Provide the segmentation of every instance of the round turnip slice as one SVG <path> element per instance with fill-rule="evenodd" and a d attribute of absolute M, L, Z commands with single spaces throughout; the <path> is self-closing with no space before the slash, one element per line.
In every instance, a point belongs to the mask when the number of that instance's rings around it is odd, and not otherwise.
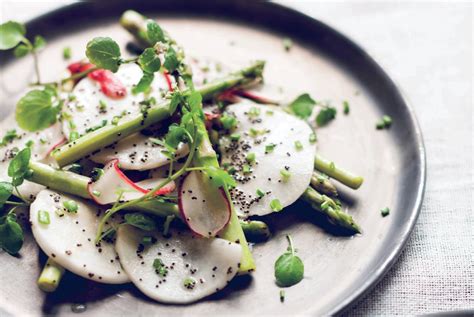
<path fill-rule="evenodd" d="M 132 89 L 139 81 L 143 73 L 139 66 L 135 64 L 126 64 L 121 66 L 117 72 L 113 74 L 126 88 L 126 95 L 120 98 L 110 98 L 101 91 L 100 83 L 88 77 L 83 78 L 74 88 L 72 94 L 75 98 L 66 103 L 63 108 L 63 131 L 65 136 L 71 138 L 71 132 L 77 132 L 80 136 L 105 123 L 109 124 L 113 121 L 114 117 L 122 117 L 127 115 L 140 113 L 141 109 L 140 102 L 146 99 L 143 93 L 133 94 Z M 157 73 L 152 83 L 150 94 L 159 102 L 164 94 L 169 90 L 167 82 L 163 74 Z"/>
<path fill-rule="evenodd" d="M 119 159 L 121 167 L 126 170 L 150 170 L 170 163 L 170 159 L 162 152 L 166 149 L 162 146 L 150 140 L 150 138 L 140 133 L 136 133 L 124 139 L 101 150 L 98 153 L 91 156 L 91 160 L 95 162 L 104 164 L 113 159 Z M 178 147 L 176 151 L 176 158 L 182 157 L 188 154 L 189 150 L 187 145 L 182 143 Z"/>
<path fill-rule="evenodd" d="M 240 135 L 240 139 L 221 138 L 220 145 L 223 166 L 236 171 L 233 175 L 237 182 L 237 187 L 230 192 L 235 207 L 239 215 L 243 217 L 268 214 L 280 210 L 280 206 L 285 207 L 291 204 L 301 196 L 309 184 L 314 167 L 315 147 L 309 140 L 312 130 L 307 123 L 289 114 L 274 106 L 260 105 L 246 101 L 227 107 L 227 113 L 236 117 L 238 121 L 238 125 L 234 133 Z"/>
<path fill-rule="evenodd" d="M 196 237 L 187 231 L 181 232 L 171 228 L 169 236 L 165 237 L 159 232 L 146 232 L 131 226 L 126 225 L 119 228 L 115 245 L 124 269 L 129 275 L 131 280 L 144 294 L 153 299 L 165 303 L 184 304 L 194 302 L 218 291 L 225 287 L 236 274 L 238 270 L 242 251 L 240 245 L 218 238 L 205 239 Z M 152 237 L 152 245 L 141 244 L 145 237 Z"/>
<path fill-rule="evenodd" d="M 97 181 L 93 182 L 88 185 L 88 190 L 91 197 L 95 202 L 101 205 L 110 204 L 114 203 L 118 200 L 123 201 L 127 201 L 140 198 L 154 188 L 166 180 L 163 178 L 156 178 L 148 179 L 135 183 L 126 176 L 120 168 L 118 159 L 114 159 L 108 163 L 104 168 L 104 173 Z M 176 187 L 174 181 L 171 181 L 154 193 L 154 195 L 165 195 L 174 191 Z"/>
<path fill-rule="evenodd" d="M 99 221 L 103 211 L 100 207 L 91 202 L 87 202 L 81 199 L 49 190 L 42 190 L 31 205 L 30 212 L 30 219 L 32 231 L 36 241 L 42 250 L 55 261 L 69 271 L 88 279 L 103 283 L 116 284 L 126 283 L 130 280 L 121 267 L 119 259 L 112 242 L 101 241 L 98 245 L 94 241 Z M 77 212 L 70 212 L 65 207 L 63 203 L 72 201 L 77 205 Z M 118 223 L 118 215 L 114 215 L 106 229 L 111 225 Z"/>
<path fill-rule="evenodd" d="M 178 202 L 181 215 L 185 222 L 194 233 L 204 237 L 213 237 L 226 226 L 230 219 L 231 213 L 231 207 L 224 191 L 220 188 L 215 187 L 211 182 L 207 174 L 200 171 L 192 171 L 183 180 L 178 190 Z"/>
<path fill-rule="evenodd" d="M 10 162 L 18 151 L 29 145 L 31 149 L 31 160 L 49 163 L 49 155 L 52 150 L 64 141 L 60 123 L 56 123 L 47 128 L 37 132 L 30 132 L 23 130 L 17 125 L 14 114 L 10 114 L 0 124 L 0 141 L 4 140 L 4 144 L 0 146 L 0 181 L 12 181 L 8 174 L 8 167 Z M 45 187 L 28 181 L 26 181 L 18 187 L 21 194 L 24 198 L 32 200 L 38 192 Z M 12 136 L 9 138 L 4 138 L 8 135 Z"/>

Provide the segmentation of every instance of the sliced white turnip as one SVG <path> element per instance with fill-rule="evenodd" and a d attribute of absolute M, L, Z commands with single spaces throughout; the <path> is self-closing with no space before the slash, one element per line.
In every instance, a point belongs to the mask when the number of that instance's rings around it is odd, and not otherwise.
<path fill-rule="evenodd" d="M 59 144 L 65 140 L 59 122 L 45 129 L 37 132 L 30 132 L 22 130 L 17 124 L 13 114 L 6 117 L 0 124 L 0 142 L 9 132 L 12 136 L 14 131 L 15 136 L 10 140 L 6 141 L 4 145 L 0 145 L 0 181 L 12 181 L 8 174 L 8 166 L 11 160 L 18 151 L 30 145 L 32 153 L 31 160 L 35 161 L 48 162 L 49 158 L 49 153 Z M 39 191 L 45 187 L 26 181 L 19 187 L 19 191 L 23 197 L 32 200 Z"/>
<path fill-rule="evenodd" d="M 100 207 L 91 202 L 87 202 L 81 199 L 49 190 L 42 190 L 32 204 L 30 210 L 30 219 L 32 231 L 36 241 L 44 252 L 55 261 L 69 271 L 88 279 L 103 283 L 118 284 L 129 282 L 128 276 L 121 267 L 119 259 L 112 243 L 103 241 L 99 244 L 95 244 L 95 236 L 102 211 Z M 75 201 L 78 207 L 76 212 L 69 212 L 64 206 L 64 202 Z M 109 225 L 119 223 L 113 218 L 109 221 Z M 120 216 L 114 215 L 115 219 Z"/>
<path fill-rule="evenodd" d="M 199 300 L 224 288 L 237 273 L 242 251 L 240 245 L 218 238 L 207 239 L 194 237 L 190 232 L 179 232 L 172 229 L 169 237 L 165 238 L 158 232 L 149 233 L 127 225 L 119 228 L 115 246 L 120 258 L 123 267 L 134 284 L 146 295 L 155 300 L 165 303 L 185 304 Z M 145 246 L 141 244 L 144 237 L 151 237 L 157 239 L 153 244 Z"/>
<path fill-rule="evenodd" d="M 114 144 L 103 149 L 99 152 L 90 157 L 93 161 L 104 164 L 113 159 L 119 159 L 121 167 L 126 170 L 147 170 L 156 168 L 168 164 L 170 160 L 167 156 L 163 154 L 164 147 L 151 141 L 150 138 L 140 133 L 136 133 Z M 176 158 L 182 157 L 188 154 L 189 150 L 187 144 L 180 144 L 176 152 Z"/>
<path fill-rule="evenodd" d="M 228 65 L 216 60 L 205 57 L 191 57 L 187 59 L 187 61 L 189 66 L 191 67 L 193 75 L 193 81 L 197 88 L 207 83 L 217 79 L 225 76 L 230 73 L 232 68 Z"/>
<path fill-rule="evenodd" d="M 228 200 L 223 190 L 214 186 L 207 175 L 199 171 L 191 171 L 184 179 L 179 187 L 178 198 L 180 212 L 182 217 L 193 232 L 205 237 L 214 237 L 229 222 L 231 214 L 231 208 Z"/>
<path fill-rule="evenodd" d="M 120 164 L 119 160 L 115 159 L 108 163 L 104 168 L 104 174 L 96 181 L 89 184 L 88 189 L 92 199 L 98 204 L 102 205 L 114 203 L 118 200 L 127 201 L 139 198 L 146 194 L 155 187 L 166 180 L 163 178 L 156 178 L 144 180 L 140 182 L 135 183 L 126 176 L 120 168 L 119 164 Z M 176 189 L 175 183 L 171 181 L 163 187 L 155 192 L 155 195 L 165 195 L 170 193 Z"/>
<path fill-rule="evenodd" d="M 110 125 L 114 117 L 126 116 L 132 114 L 140 113 L 140 102 L 146 99 L 143 93 L 133 94 L 132 89 L 139 81 L 143 73 L 138 65 L 134 64 L 125 64 L 114 74 L 115 78 L 126 88 L 125 96 L 118 98 L 111 98 L 103 93 L 98 82 L 88 77 L 81 80 L 74 88 L 72 94 L 75 98 L 64 105 L 63 110 L 65 120 L 63 120 L 63 131 L 66 137 L 70 138 L 71 132 L 76 131 L 80 136 L 90 129 L 100 126 L 105 119 Z M 157 72 L 151 87 L 150 95 L 154 97 L 158 103 L 169 89 L 165 76 Z"/>
<path fill-rule="evenodd" d="M 232 141 L 228 138 L 222 138 L 220 145 L 222 157 L 222 164 L 231 166 L 236 170 L 234 177 L 237 182 L 237 187 L 231 191 L 232 200 L 236 209 L 240 216 L 263 215 L 278 211 L 277 199 L 283 208 L 290 205 L 300 197 L 309 184 L 314 167 L 315 147 L 309 140 L 312 130 L 307 123 L 289 114 L 274 106 L 260 105 L 246 101 L 228 107 L 228 114 L 236 117 L 239 123 L 234 133 L 239 134 L 241 139 Z"/>

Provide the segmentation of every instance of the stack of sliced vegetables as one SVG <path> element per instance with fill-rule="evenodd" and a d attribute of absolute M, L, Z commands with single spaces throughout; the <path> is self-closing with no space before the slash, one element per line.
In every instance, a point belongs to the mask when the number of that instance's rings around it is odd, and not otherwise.
<path fill-rule="evenodd" d="M 132 33 L 143 48 L 141 56 L 123 60 L 118 44 L 110 38 L 93 38 L 86 47 L 86 59 L 69 65 L 70 76 L 53 83 L 39 83 L 17 102 L 16 118 L 5 118 L 0 127 L 5 134 L 0 146 L 0 207 L 4 208 L 0 222 L 0 246 L 10 254 L 19 253 L 23 239 L 22 230 L 15 215 L 18 206 L 29 205 L 29 218 L 35 241 L 49 258 L 37 283 L 44 291 L 55 291 L 65 270 L 100 283 L 119 284 L 131 282 L 150 298 L 167 303 L 187 303 L 196 301 L 222 289 L 238 274 L 246 274 L 257 269 L 247 240 L 258 242 L 270 238 L 269 227 L 257 217 L 281 211 L 299 199 L 306 200 L 317 211 L 326 215 L 331 222 L 353 234 L 361 232 L 351 216 L 342 211 L 331 177 L 355 189 L 362 185 L 362 179 L 345 171 L 316 155 L 315 136 L 312 127 L 291 108 L 247 90 L 261 84 L 264 63 L 259 61 L 224 75 L 222 63 L 185 58 L 183 49 L 156 23 L 133 11 L 126 11 L 121 18 L 122 26 Z M 0 32 L 10 32 L 12 36 L 0 42 L 2 49 L 26 50 L 35 55 L 40 48 L 26 39 L 24 27 L 14 21 L 0 26 Z M 286 256 L 294 256 L 295 251 L 292 245 Z"/>

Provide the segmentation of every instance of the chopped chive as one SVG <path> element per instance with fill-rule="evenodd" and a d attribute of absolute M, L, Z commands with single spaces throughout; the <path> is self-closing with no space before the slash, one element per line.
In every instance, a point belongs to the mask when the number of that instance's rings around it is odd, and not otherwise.
<path fill-rule="evenodd" d="M 280 296 L 280 301 L 283 303 L 285 299 L 285 292 L 284 290 L 280 290 L 279 294 Z"/>
<path fill-rule="evenodd" d="M 248 115 L 252 117 L 256 117 L 260 115 L 260 109 L 256 107 L 252 107 L 248 113 Z"/>
<path fill-rule="evenodd" d="M 69 141 L 72 142 L 78 139 L 79 137 L 79 133 L 76 131 L 71 131 L 69 135 Z"/>
<path fill-rule="evenodd" d="M 261 198 L 262 197 L 266 194 L 262 191 L 263 190 L 257 189 L 256 192 L 257 196 Z"/>
<path fill-rule="evenodd" d="M 269 144 L 265 146 L 265 154 L 267 154 L 273 152 L 273 151 L 276 146 L 276 144 L 272 144 L 274 143 L 270 144 Z"/>
<path fill-rule="evenodd" d="M 38 219 L 39 223 L 44 224 L 50 224 L 50 218 L 49 213 L 48 211 L 40 210 L 38 213 Z"/>
<path fill-rule="evenodd" d="M 30 140 L 28 141 L 27 141 L 25 145 L 27 146 L 25 147 L 30 147 L 30 148 L 34 145 L 34 141 Z"/>
<path fill-rule="evenodd" d="M 58 215 L 60 217 L 64 216 L 64 214 L 63 210 L 62 210 L 58 208 L 58 209 L 55 210 L 56 215 Z"/>
<path fill-rule="evenodd" d="M 92 193 L 94 196 L 99 197 L 101 196 L 101 192 L 100 191 L 94 190 Z"/>
<path fill-rule="evenodd" d="M 291 175 L 291 173 L 285 169 L 281 169 L 280 172 L 281 177 L 283 182 L 287 182 L 289 179 Z"/>
<path fill-rule="evenodd" d="M 111 122 L 113 124 L 111 125 L 116 125 L 118 124 L 120 119 L 122 118 L 118 116 L 114 116 Z"/>
<path fill-rule="evenodd" d="M 376 129 L 380 130 L 385 128 L 385 124 L 382 120 L 381 122 L 376 123 Z"/>
<path fill-rule="evenodd" d="M 161 259 L 157 258 L 153 260 L 153 267 L 155 270 L 155 271 L 159 276 L 164 277 L 167 275 L 168 271 L 165 265 L 162 261 Z"/>
<path fill-rule="evenodd" d="M 142 239 L 142 244 L 144 245 L 148 245 L 152 244 L 153 240 L 153 237 L 149 236 L 144 236 Z"/>
<path fill-rule="evenodd" d="M 273 199 L 270 203 L 270 207 L 272 211 L 277 212 L 281 211 L 283 208 L 280 201 L 277 199 Z"/>
<path fill-rule="evenodd" d="M 268 115 L 272 115 L 275 113 L 271 110 L 267 110 L 266 113 Z"/>
<path fill-rule="evenodd" d="M 311 133 L 309 137 L 309 142 L 311 143 L 315 143 L 317 141 L 317 137 L 315 133 Z"/>
<path fill-rule="evenodd" d="M 233 141 L 239 141 L 239 140 L 241 136 L 239 133 L 233 133 L 230 135 L 230 139 Z"/>
<path fill-rule="evenodd" d="M 190 290 L 194 289 L 195 285 L 196 285 L 196 281 L 195 279 L 191 277 L 187 277 L 183 282 L 183 286 L 187 289 Z"/>
<path fill-rule="evenodd" d="M 242 170 L 244 174 L 249 174 L 251 172 L 251 168 L 248 164 L 244 164 L 246 165 L 243 165 L 243 169 Z"/>
<path fill-rule="evenodd" d="M 335 168 L 335 163 L 334 162 L 330 162 L 329 166 L 330 170 L 334 171 L 336 167 Z"/>
<path fill-rule="evenodd" d="M 48 141 L 42 138 L 39 139 L 41 140 L 39 140 L 41 144 L 46 144 L 47 142 Z"/>
<path fill-rule="evenodd" d="M 254 153 L 248 153 L 246 157 L 246 161 L 250 164 L 254 163 L 256 159 L 256 154 Z"/>
<path fill-rule="evenodd" d="M 237 120 L 235 117 L 224 114 L 224 115 L 220 117 L 220 121 L 225 130 L 230 130 L 236 127 L 237 125 Z"/>
<path fill-rule="evenodd" d="M 65 47 L 63 50 L 63 57 L 65 60 L 69 60 L 70 59 L 72 55 L 72 51 L 70 47 Z"/>
<path fill-rule="evenodd" d="M 303 149 L 303 146 L 301 142 L 299 141 L 295 141 L 295 146 L 296 150 L 297 150 L 299 151 Z"/>
<path fill-rule="evenodd" d="M 385 114 L 382 118 L 383 121 L 385 125 L 385 127 L 390 127 L 392 123 L 392 118 L 390 116 L 386 115 Z"/>
<path fill-rule="evenodd" d="M 386 208 L 381 209 L 381 215 L 384 217 L 388 216 L 390 212 L 390 209 L 388 207 L 384 207 Z"/>
<path fill-rule="evenodd" d="M 348 101 L 343 101 L 343 113 L 347 115 L 348 113 L 349 115 L 350 109 Z"/>
<path fill-rule="evenodd" d="M 63 201 L 63 206 L 65 207 L 68 212 L 73 213 L 77 213 L 79 207 L 76 201 L 73 200 Z"/>
<path fill-rule="evenodd" d="M 290 51 L 293 45 L 293 43 L 291 39 L 287 37 L 283 39 L 283 44 L 284 48 L 286 51 Z"/>
<path fill-rule="evenodd" d="M 106 112 L 107 108 L 107 103 L 106 105 L 105 101 L 101 100 L 99 102 L 99 111 L 102 112 Z"/>

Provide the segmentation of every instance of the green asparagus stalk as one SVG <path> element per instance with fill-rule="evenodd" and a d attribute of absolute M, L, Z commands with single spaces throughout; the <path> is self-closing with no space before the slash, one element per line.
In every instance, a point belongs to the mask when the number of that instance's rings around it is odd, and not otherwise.
<path fill-rule="evenodd" d="M 313 172 L 313 174 L 311 180 L 311 186 L 316 190 L 324 194 L 331 196 L 336 197 L 338 194 L 337 190 L 335 186 L 328 178 L 321 174 L 317 172 Z"/>
<path fill-rule="evenodd" d="M 325 195 L 321 194 L 314 189 L 310 187 L 308 187 L 301 197 L 302 199 L 311 204 L 312 208 L 325 214 L 329 219 L 333 223 L 340 226 L 350 230 L 355 233 L 361 233 L 360 228 L 354 221 L 350 215 L 342 211 L 339 205 L 336 204 L 332 199 Z"/>
<path fill-rule="evenodd" d="M 54 292 L 58 286 L 64 273 L 64 268 L 59 265 L 53 260 L 49 258 L 46 263 L 37 281 L 37 283 L 40 289 L 46 292 Z"/>
<path fill-rule="evenodd" d="M 132 134 L 140 131 L 151 125 L 167 118 L 171 115 L 170 110 L 170 100 L 165 100 L 157 105 L 149 108 L 146 112 L 122 119 L 118 124 L 114 125 L 110 124 L 87 134 L 70 143 L 63 146 L 52 153 L 52 156 L 61 167 L 74 162 L 93 152 L 122 139 Z M 253 82 L 261 80 L 264 64 L 262 61 L 256 61 L 248 67 L 231 74 L 226 77 L 207 84 L 198 89 L 204 99 L 212 98 L 215 94 L 237 86 L 246 85 Z M 183 93 L 185 95 L 190 92 L 187 91 Z"/>
<path fill-rule="evenodd" d="M 363 177 L 355 175 L 350 172 L 343 169 L 337 166 L 332 162 L 318 155 L 317 154 L 315 158 L 314 165 L 315 169 L 323 173 L 349 187 L 353 189 L 358 189 L 362 185 L 363 181 Z"/>
<path fill-rule="evenodd" d="M 252 220 L 250 221 L 241 221 L 240 223 L 243 230 L 248 241 L 255 242 L 259 242 L 268 240 L 271 236 L 271 233 L 266 223 L 261 221 Z"/>

